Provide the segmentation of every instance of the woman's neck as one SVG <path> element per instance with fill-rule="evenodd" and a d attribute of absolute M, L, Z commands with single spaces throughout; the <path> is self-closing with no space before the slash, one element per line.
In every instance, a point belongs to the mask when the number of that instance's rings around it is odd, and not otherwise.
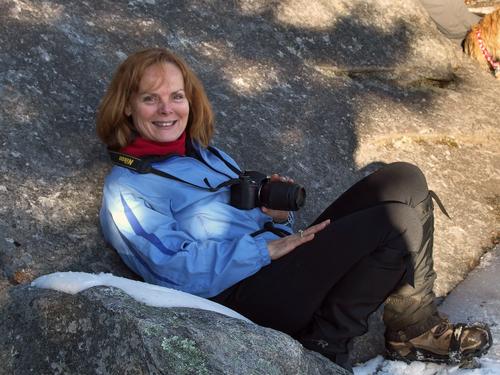
<path fill-rule="evenodd" d="M 183 132 L 181 136 L 177 140 L 169 142 L 158 142 L 150 140 L 137 136 L 131 143 L 120 150 L 120 152 L 139 158 L 149 156 L 165 156 L 175 154 L 183 156 L 186 155 L 186 132 Z"/>

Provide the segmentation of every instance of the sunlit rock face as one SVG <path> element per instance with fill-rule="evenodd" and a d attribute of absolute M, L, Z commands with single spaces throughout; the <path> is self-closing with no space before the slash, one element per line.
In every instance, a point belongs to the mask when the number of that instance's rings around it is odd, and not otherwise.
<path fill-rule="evenodd" d="M 498 111 L 500 101 L 497 82 L 461 56 L 459 49 L 441 36 L 417 1 L 362 0 L 254 1 L 152 0 L 110 1 L 7 0 L 0 3 L 0 159 L 0 291 L 7 294 L 13 285 L 27 283 L 37 276 L 58 271 L 108 272 L 136 279 L 102 240 L 97 219 L 103 179 L 110 166 L 105 150 L 95 135 L 95 111 L 116 67 L 131 52 L 150 46 L 167 46 L 185 58 L 204 82 L 215 111 L 217 131 L 213 143 L 232 155 L 243 168 L 286 174 L 307 187 L 307 204 L 299 214 L 297 227 L 305 227 L 335 198 L 356 181 L 385 163 L 402 160 L 417 164 L 426 174 L 430 187 L 438 193 L 453 218 L 453 222 L 436 213 L 435 264 L 438 275 L 435 288 L 438 295 L 446 295 L 477 263 L 478 258 L 498 236 L 498 224 L 500 173 Z M 370 355 L 383 349 L 370 338 L 361 354 Z"/>

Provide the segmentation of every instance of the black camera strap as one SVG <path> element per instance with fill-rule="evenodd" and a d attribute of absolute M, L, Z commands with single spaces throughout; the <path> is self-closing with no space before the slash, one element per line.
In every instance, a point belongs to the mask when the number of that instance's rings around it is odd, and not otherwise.
<path fill-rule="evenodd" d="M 250 236 L 255 237 L 258 235 L 268 231 L 282 238 L 290 235 L 291 233 L 283 229 L 274 226 L 273 222 L 269 221 L 264 224 L 264 228 L 254 232 L 250 234 Z"/>
<path fill-rule="evenodd" d="M 141 174 L 151 173 L 166 178 L 180 182 L 196 188 L 213 192 L 217 191 L 224 187 L 233 185 L 240 182 L 239 178 L 232 178 L 214 187 L 210 186 L 208 179 L 204 177 L 204 181 L 207 187 L 199 186 L 163 171 L 157 169 L 151 166 L 151 163 L 165 160 L 175 155 L 171 155 L 159 157 L 150 157 L 142 159 L 126 154 L 115 151 L 108 150 L 111 159 L 114 164 L 134 171 Z M 253 237 L 265 232 L 269 231 L 281 237 L 285 237 L 291 234 L 280 228 L 274 227 L 273 222 L 266 222 L 263 229 L 254 232 L 250 234 Z M 230 169 L 239 176 L 243 173 L 239 169 L 224 159 L 218 150 L 209 146 L 208 150 L 218 157 Z M 211 169 L 217 172 L 225 175 L 223 172 L 217 171 L 207 163 L 198 154 L 198 159 Z"/>
<path fill-rule="evenodd" d="M 209 146 L 208 145 L 208 150 L 219 158 L 228 168 L 232 170 L 235 174 L 240 175 L 242 174 L 242 171 L 237 168 L 237 167 L 233 165 L 224 158 L 216 148 Z"/>
<path fill-rule="evenodd" d="M 207 187 L 197 185 L 173 175 L 150 166 L 152 162 L 156 162 L 168 159 L 171 155 L 165 157 L 155 158 L 147 158 L 143 159 L 115 151 L 108 150 L 111 159 L 114 164 L 134 171 L 143 174 L 151 173 L 159 176 L 177 181 L 199 189 L 206 190 L 213 192 L 217 191 L 224 187 L 232 185 L 240 181 L 238 178 L 232 178 L 214 187 L 210 185 L 207 178 L 203 179 Z M 229 166 L 228 162 L 221 158 L 221 155 L 215 155 L 219 157 Z"/>

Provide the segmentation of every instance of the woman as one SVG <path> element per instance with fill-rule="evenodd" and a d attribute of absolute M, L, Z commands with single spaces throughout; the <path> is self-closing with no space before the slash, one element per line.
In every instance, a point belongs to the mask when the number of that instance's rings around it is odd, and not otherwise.
<path fill-rule="evenodd" d="M 293 234 L 293 214 L 264 207 L 244 210 L 230 204 L 230 183 L 238 180 L 239 168 L 227 154 L 208 146 L 213 132 L 213 115 L 202 85 L 183 60 L 166 49 L 152 48 L 133 54 L 121 64 L 102 101 L 97 118 L 97 128 L 100 138 L 110 149 L 117 164 L 106 178 L 100 220 L 106 240 L 116 249 L 126 264 L 146 281 L 206 297 L 232 308 L 259 324 L 277 329 L 292 335 L 306 347 L 322 354 L 349 370 L 349 341 L 367 330 L 367 317 L 385 301 L 386 344 L 391 357 L 407 360 L 423 359 L 441 362 L 454 362 L 482 354 L 491 346 L 491 335 L 486 325 L 451 324 L 439 315 L 434 304 L 432 288 L 435 277 L 432 260 L 433 214 L 432 195 L 420 170 L 407 162 L 390 164 L 357 183 L 334 202 L 305 230 Z M 293 183 L 289 178 L 272 175 L 271 180 Z"/>

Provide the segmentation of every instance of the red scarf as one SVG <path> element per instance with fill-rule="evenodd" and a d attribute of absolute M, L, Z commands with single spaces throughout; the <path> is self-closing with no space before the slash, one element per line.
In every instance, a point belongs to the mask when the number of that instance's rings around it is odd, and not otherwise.
<path fill-rule="evenodd" d="M 174 154 L 185 156 L 186 152 L 185 139 L 186 141 L 186 132 L 183 132 L 181 136 L 177 140 L 170 142 L 158 142 L 145 139 L 140 136 L 136 137 L 133 142 L 121 149 L 120 152 L 126 154 L 139 158 L 147 156 L 164 156 Z"/>

